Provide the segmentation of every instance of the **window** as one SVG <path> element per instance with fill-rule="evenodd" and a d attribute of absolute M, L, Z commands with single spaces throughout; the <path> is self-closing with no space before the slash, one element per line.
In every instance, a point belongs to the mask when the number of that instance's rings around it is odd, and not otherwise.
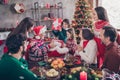
<path fill-rule="evenodd" d="M 110 24 L 114 26 L 115 28 L 120 29 L 120 0 L 102 0 L 102 6 L 107 10 L 109 21 L 110 19 Z"/>

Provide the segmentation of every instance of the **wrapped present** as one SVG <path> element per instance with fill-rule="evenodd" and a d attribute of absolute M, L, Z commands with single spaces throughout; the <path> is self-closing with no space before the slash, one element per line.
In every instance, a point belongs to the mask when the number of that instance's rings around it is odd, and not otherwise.
<path fill-rule="evenodd" d="M 61 26 L 62 20 L 61 18 L 56 18 L 58 19 L 54 19 L 52 26 L 52 30 L 61 30 Z"/>

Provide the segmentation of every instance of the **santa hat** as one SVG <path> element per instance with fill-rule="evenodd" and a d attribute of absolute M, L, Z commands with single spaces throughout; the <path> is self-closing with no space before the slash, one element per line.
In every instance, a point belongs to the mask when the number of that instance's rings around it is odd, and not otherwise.
<path fill-rule="evenodd" d="M 60 18 L 56 18 L 58 19 L 54 19 L 52 26 L 52 30 L 60 30 L 61 28 L 62 19 Z"/>
<path fill-rule="evenodd" d="M 16 3 L 14 7 L 15 11 L 18 13 L 23 13 L 25 11 L 25 7 L 23 3 Z"/>
<path fill-rule="evenodd" d="M 38 38 L 37 37 L 39 37 L 39 35 L 45 33 L 47 29 L 46 26 L 36 26 L 36 28 L 35 26 L 33 30 L 34 32 L 34 33 L 36 36 L 37 40 Z"/>

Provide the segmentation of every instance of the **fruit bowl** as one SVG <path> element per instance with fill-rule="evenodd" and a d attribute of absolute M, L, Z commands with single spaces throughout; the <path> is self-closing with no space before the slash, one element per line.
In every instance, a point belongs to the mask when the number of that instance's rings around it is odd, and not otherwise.
<path fill-rule="evenodd" d="M 51 66 L 52 67 L 55 69 L 60 69 L 64 67 L 65 65 L 64 61 L 62 59 L 58 58 L 56 58 L 56 59 L 52 61 Z"/>

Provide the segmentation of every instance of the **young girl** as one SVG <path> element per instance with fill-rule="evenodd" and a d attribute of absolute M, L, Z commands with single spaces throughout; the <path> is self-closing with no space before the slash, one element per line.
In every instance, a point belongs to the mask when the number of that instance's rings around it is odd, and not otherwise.
<path fill-rule="evenodd" d="M 77 50 L 77 45 L 74 40 L 73 31 L 72 29 L 68 29 L 67 32 L 67 38 L 66 47 L 69 49 L 69 53 L 73 55 L 74 55 L 76 48 Z"/>

